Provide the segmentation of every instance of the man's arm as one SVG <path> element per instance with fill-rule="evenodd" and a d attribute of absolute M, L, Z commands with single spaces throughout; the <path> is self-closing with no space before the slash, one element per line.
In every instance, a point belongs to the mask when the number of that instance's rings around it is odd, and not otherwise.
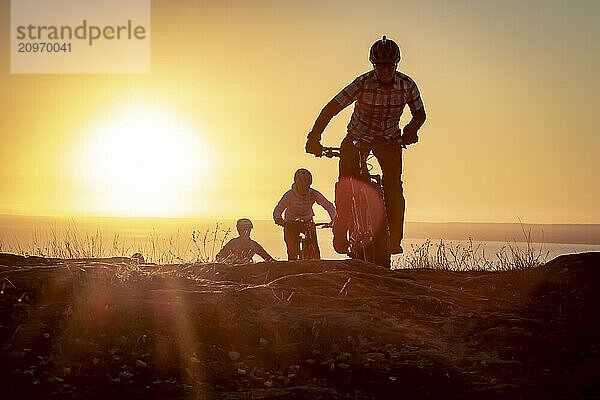
<path fill-rule="evenodd" d="M 313 127 L 311 131 L 308 135 L 308 141 L 320 142 L 322 133 L 332 118 L 340 112 L 344 108 L 333 98 L 321 111 L 315 122 Z"/>
<path fill-rule="evenodd" d="M 404 131 L 414 131 L 416 135 L 416 133 L 424 123 L 426 119 L 426 115 L 424 107 L 422 107 L 417 110 L 413 111 L 411 109 L 412 117 L 408 124 L 404 127 Z"/>
<path fill-rule="evenodd" d="M 311 131 L 308 135 L 306 146 L 306 152 L 319 156 L 322 154 L 322 147 L 320 143 L 321 136 L 325 128 L 333 117 L 346 107 L 354 102 L 357 98 L 362 86 L 364 75 L 357 78 L 333 98 L 320 112 Z"/>
<path fill-rule="evenodd" d="M 423 103 L 417 86 L 413 81 L 409 93 L 409 98 L 408 105 L 411 111 L 412 117 L 408 124 L 403 128 L 402 143 L 405 145 L 416 143 L 418 140 L 417 132 L 424 123 L 426 119 L 426 115 Z"/>

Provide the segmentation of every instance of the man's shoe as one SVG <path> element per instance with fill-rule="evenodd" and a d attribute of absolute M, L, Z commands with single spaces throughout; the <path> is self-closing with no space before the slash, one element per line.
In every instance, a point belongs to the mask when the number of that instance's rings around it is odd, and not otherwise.
<path fill-rule="evenodd" d="M 335 251 L 339 254 L 348 254 L 349 252 L 350 243 L 348 241 L 346 237 L 346 233 L 345 231 L 343 236 L 340 232 L 334 231 L 333 240 L 333 246 Z"/>
<path fill-rule="evenodd" d="M 403 249 L 401 245 L 401 240 L 397 241 L 392 241 L 392 244 L 390 248 L 390 254 L 401 254 L 403 253 Z"/>

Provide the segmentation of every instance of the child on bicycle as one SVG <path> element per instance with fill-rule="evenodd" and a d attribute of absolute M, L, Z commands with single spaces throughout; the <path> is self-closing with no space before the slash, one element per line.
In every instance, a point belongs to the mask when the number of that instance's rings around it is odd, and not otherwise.
<path fill-rule="evenodd" d="M 316 203 L 323 207 L 328 213 L 331 219 L 330 225 L 332 224 L 336 214 L 335 206 L 329 201 L 318 191 L 310 187 L 312 183 L 312 175 L 307 169 L 301 168 L 296 171 L 294 175 L 294 182 L 291 189 L 284 194 L 276 206 L 273 212 L 273 217 L 276 224 L 284 227 L 284 240 L 287 248 L 288 260 L 295 260 L 300 259 L 300 234 L 305 233 L 307 240 L 304 246 L 315 248 L 310 258 L 320 259 L 320 253 L 319 251 L 314 220 L 313 204 Z M 282 219 L 282 214 L 285 210 L 285 215 Z M 310 230 L 304 233 L 303 230 Z"/>
<path fill-rule="evenodd" d="M 237 221 L 236 226 L 239 236 L 230 240 L 219 252 L 216 256 L 216 261 L 231 264 L 245 264 L 253 262 L 253 257 L 256 253 L 266 261 L 275 261 L 260 244 L 250 238 L 250 233 L 253 227 L 252 223 L 249 219 L 243 218 Z"/>

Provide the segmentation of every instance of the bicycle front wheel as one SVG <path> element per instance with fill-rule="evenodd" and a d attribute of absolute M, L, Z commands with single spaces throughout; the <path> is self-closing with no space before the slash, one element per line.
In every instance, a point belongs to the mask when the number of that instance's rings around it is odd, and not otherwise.
<path fill-rule="evenodd" d="M 306 227 L 305 238 L 301 242 L 301 249 L 300 258 L 305 260 L 314 259 L 320 259 L 320 251 L 318 245 L 317 237 L 316 232 L 316 225 L 312 224 Z"/>

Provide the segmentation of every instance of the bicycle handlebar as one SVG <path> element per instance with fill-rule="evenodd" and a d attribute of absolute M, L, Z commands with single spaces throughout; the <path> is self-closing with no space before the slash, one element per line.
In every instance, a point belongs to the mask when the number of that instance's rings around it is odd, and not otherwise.
<path fill-rule="evenodd" d="M 323 155 L 328 158 L 336 157 L 340 157 L 341 155 L 341 150 L 340 148 L 332 147 L 323 147 L 322 150 L 322 155 Z"/>
<path fill-rule="evenodd" d="M 318 222 L 308 221 L 296 220 L 286 221 L 284 220 L 282 225 L 280 226 L 287 227 L 299 227 L 301 228 L 305 226 L 313 225 L 313 224 L 318 228 L 332 228 L 332 226 L 330 222 Z"/>
<path fill-rule="evenodd" d="M 328 158 L 337 157 L 341 157 L 341 148 L 337 147 L 322 147 L 322 151 L 321 155 L 317 155 L 317 157 L 319 157 L 324 156 Z M 399 141 L 398 143 L 400 144 L 403 149 L 406 149 L 406 145 Z"/>

